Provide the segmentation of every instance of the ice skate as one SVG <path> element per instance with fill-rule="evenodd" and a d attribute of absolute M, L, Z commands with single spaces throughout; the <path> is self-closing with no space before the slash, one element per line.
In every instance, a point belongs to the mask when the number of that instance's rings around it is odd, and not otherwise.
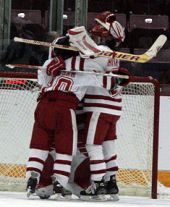
<path fill-rule="evenodd" d="M 88 201 L 93 200 L 103 201 L 107 200 L 106 196 L 105 196 L 107 192 L 106 187 L 105 189 L 105 185 L 103 181 L 94 181 L 87 189 L 80 192 L 80 199 Z"/>
<path fill-rule="evenodd" d="M 109 181 L 107 182 L 106 183 L 107 194 L 110 195 L 110 199 L 108 200 L 112 200 L 115 201 L 119 200 L 119 195 L 118 197 L 119 189 L 117 185 L 116 176 L 114 175 L 112 176 L 111 176 Z"/>
<path fill-rule="evenodd" d="M 63 199 L 61 200 L 66 199 L 71 199 L 72 194 L 71 191 L 70 191 L 66 189 L 57 181 L 55 181 L 53 185 L 53 189 L 55 196 L 56 199 Z"/>
<path fill-rule="evenodd" d="M 30 197 L 30 195 L 35 193 L 36 186 L 38 181 L 37 176 L 38 178 L 38 174 L 35 172 L 31 172 L 31 176 L 28 180 L 27 185 L 26 191 L 27 189 L 27 197 Z"/>

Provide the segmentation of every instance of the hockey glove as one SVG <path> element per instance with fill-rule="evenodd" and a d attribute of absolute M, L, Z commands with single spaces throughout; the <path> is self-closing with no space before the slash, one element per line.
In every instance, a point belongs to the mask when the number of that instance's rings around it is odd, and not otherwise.
<path fill-rule="evenodd" d="M 117 68 L 119 69 L 115 69 L 111 72 L 114 74 L 124 75 L 128 75 L 129 77 L 129 79 L 119 78 L 116 79 L 116 83 L 121 86 L 125 86 L 128 85 L 128 84 L 130 81 L 131 76 L 129 71 L 127 69 L 123 68 Z"/>
<path fill-rule="evenodd" d="M 48 60 L 44 63 L 43 67 L 46 67 L 46 72 L 48 76 L 52 76 L 54 77 L 60 74 L 61 70 L 65 69 L 65 63 L 63 59 L 59 56 L 60 57 L 56 57 Z"/>

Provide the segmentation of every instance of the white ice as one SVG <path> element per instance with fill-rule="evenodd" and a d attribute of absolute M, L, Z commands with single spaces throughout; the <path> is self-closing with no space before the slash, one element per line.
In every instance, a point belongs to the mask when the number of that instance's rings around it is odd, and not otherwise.
<path fill-rule="evenodd" d="M 26 193 L 6 192 L 0 192 L 0 207 L 61 207 L 90 207 L 118 207 L 160 207 L 165 206 L 169 207 L 170 205 L 170 199 L 153 199 L 142 197 L 134 197 L 120 196 L 120 200 L 115 202 L 111 201 L 99 202 L 93 202 L 91 201 L 87 202 L 78 200 L 66 201 L 58 201 L 53 199 L 43 200 L 42 200 L 37 197 L 32 197 L 28 199 L 26 196 Z"/>

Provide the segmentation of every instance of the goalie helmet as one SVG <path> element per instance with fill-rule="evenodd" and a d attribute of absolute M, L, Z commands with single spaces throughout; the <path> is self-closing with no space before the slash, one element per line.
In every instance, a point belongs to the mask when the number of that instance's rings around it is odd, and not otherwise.
<path fill-rule="evenodd" d="M 95 19 L 97 20 L 98 19 L 101 21 L 105 23 L 111 23 L 115 21 L 116 21 L 116 17 L 115 14 L 114 14 L 109 11 L 105 11 L 101 13 L 102 14 L 97 15 Z"/>
<path fill-rule="evenodd" d="M 96 21 L 96 25 L 91 29 L 91 33 L 94 37 L 95 36 L 107 39 L 111 39 L 111 38 L 115 40 L 117 46 L 122 42 L 123 42 L 125 38 L 125 34 L 124 29 L 121 24 L 117 21 L 116 20 L 116 15 L 109 11 L 106 11 L 96 16 L 95 21 Z"/>

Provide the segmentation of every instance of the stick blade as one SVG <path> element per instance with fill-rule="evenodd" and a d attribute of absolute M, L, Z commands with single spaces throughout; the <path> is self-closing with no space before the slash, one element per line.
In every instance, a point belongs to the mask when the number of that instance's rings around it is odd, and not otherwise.
<path fill-rule="evenodd" d="M 16 37 L 14 37 L 14 42 L 22 42 L 22 38 Z"/>
<path fill-rule="evenodd" d="M 160 35 L 149 49 L 149 50 L 145 52 L 145 56 L 146 54 L 149 58 L 150 59 L 154 58 L 163 46 L 167 40 L 167 37 L 166 36 L 162 34 L 163 35 Z"/>
<path fill-rule="evenodd" d="M 12 69 L 16 67 L 15 66 L 11 64 L 6 64 L 5 66 Z"/>

